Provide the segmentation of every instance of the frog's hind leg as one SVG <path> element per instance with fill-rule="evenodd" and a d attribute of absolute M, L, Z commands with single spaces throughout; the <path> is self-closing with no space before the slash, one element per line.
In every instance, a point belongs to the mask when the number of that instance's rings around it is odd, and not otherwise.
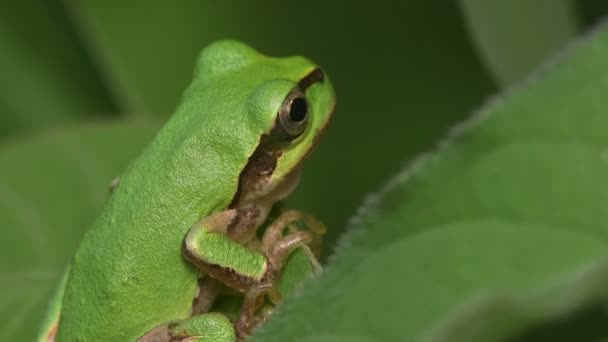
<path fill-rule="evenodd" d="M 219 342 L 236 342 L 237 338 L 234 326 L 226 316 L 220 313 L 207 313 L 188 318 L 184 320 L 176 322 L 171 322 L 158 326 L 138 339 L 137 342 Z"/>
<path fill-rule="evenodd" d="M 258 213 L 259 207 L 252 206 L 238 209 L 231 209 L 217 213 L 202 220 L 189 231 L 184 241 L 184 256 L 205 273 L 223 283 L 245 294 L 245 298 L 239 319 L 236 326 L 239 338 L 244 338 L 261 322 L 265 320 L 267 315 L 256 316 L 260 302 L 258 298 L 268 294 L 272 303 L 278 303 L 282 297 L 278 287 L 280 276 L 286 260 L 292 251 L 300 247 L 310 255 L 310 259 L 319 268 L 315 257 L 308 247 L 309 245 L 314 249 L 320 249 L 320 237 L 325 231 L 324 226 L 309 215 L 296 211 L 288 211 L 282 214 L 269 225 L 264 233 L 260 246 L 253 248 L 244 245 L 249 239 L 243 239 L 244 235 L 250 238 L 266 215 Z M 304 223 L 307 229 L 296 229 L 297 223 Z"/>

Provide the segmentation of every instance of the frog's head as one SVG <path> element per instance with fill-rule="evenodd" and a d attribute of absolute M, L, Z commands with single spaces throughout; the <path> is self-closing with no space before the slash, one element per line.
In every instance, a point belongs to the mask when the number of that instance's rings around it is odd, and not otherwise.
<path fill-rule="evenodd" d="M 329 79 L 317 65 L 302 57 L 275 58 L 264 56 L 244 44 L 233 41 L 222 41 L 212 45 L 204 51 L 198 72 L 209 78 L 230 79 L 243 95 L 242 115 L 247 115 L 248 132 L 254 132 L 256 142 L 240 175 L 238 193 L 233 200 L 242 203 L 269 197 L 270 202 L 284 198 L 297 184 L 302 163 L 318 143 L 332 116 L 335 104 L 335 94 Z"/>

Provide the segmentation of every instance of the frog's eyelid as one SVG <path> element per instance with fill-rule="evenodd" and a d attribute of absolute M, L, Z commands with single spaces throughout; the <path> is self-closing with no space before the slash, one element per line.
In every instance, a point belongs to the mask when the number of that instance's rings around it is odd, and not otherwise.
<path fill-rule="evenodd" d="M 308 75 L 301 79 L 298 83 L 298 85 L 302 92 L 306 91 L 308 87 L 317 82 L 323 82 L 324 78 L 324 75 L 322 70 L 318 68 L 313 69 Z"/>

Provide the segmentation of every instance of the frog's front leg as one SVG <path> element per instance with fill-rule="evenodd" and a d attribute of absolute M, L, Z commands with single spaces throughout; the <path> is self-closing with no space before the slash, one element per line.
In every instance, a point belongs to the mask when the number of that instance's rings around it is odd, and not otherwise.
<path fill-rule="evenodd" d="M 205 273 L 221 282 L 246 294 L 240 318 L 237 324 L 237 333 L 241 338 L 247 335 L 261 320 L 254 315 L 259 306 L 258 298 L 267 293 L 275 304 L 281 297 L 277 286 L 280 274 L 288 255 L 298 247 L 320 241 L 319 235 L 324 234 L 324 227 L 310 216 L 296 211 L 286 211 L 267 228 L 259 248 L 251 248 L 243 245 L 255 238 L 255 232 L 265 218 L 267 213 L 255 206 L 238 209 L 232 209 L 214 214 L 202 220 L 190 230 L 185 239 L 184 246 L 185 256 Z M 295 224 L 303 220 L 309 230 L 294 229 Z M 289 233 L 285 233 L 289 227 Z"/>
<path fill-rule="evenodd" d="M 243 292 L 250 288 L 254 284 L 260 282 L 267 273 L 269 264 L 265 256 L 262 252 L 254 250 L 244 245 L 254 239 L 257 229 L 265 219 L 268 211 L 255 205 L 242 208 L 222 211 L 205 218 L 192 227 L 184 240 L 184 254 L 186 258 L 203 271 L 207 275 L 231 287 Z"/>
<path fill-rule="evenodd" d="M 203 219 L 190 229 L 184 241 L 184 253 L 186 257 L 208 275 L 231 287 L 244 292 L 256 285 L 275 281 L 281 270 L 288 255 L 295 249 L 305 244 L 310 244 L 315 249 L 320 246 L 320 235 L 324 234 L 325 230 L 324 226 L 311 216 L 298 211 L 284 211 L 265 231 L 260 248 L 250 248 L 244 245 L 253 239 L 258 228 L 267 215 L 267 211 L 255 206 L 249 206 L 244 208 L 226 210 L 215 214 Z M 301 222 L 306 224 L 307 230 L 295 229 L 294 224 Z M 284 233 L 289 227 L 289 233 Z"/>

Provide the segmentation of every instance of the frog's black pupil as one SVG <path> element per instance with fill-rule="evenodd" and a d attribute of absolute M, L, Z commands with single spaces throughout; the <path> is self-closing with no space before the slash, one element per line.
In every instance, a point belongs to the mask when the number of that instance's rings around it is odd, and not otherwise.
<path fill-rule="evenodd" d="M 306 117 L 307 113 L 307 103 L 305 99 L 305 98 L 300 97 L 293 99 L 290 109 L 289 116 L 291 120 L 295 122 L 299 122 L 303 121 Z"/>

